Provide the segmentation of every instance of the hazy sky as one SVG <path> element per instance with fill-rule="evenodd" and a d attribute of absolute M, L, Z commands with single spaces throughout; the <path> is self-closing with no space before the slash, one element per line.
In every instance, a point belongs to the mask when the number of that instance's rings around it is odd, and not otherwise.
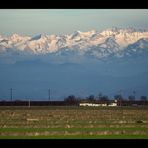
<path fill-rule="evenodd" d="M 1 9 L 0 12 L 0 35 L 6 35 L 4 36 L 10 35 L 14 33 L 17 33 L 21 35 L 27 35 L 31 36 L 37 34 L 43 33 L 44 34 L 55 34 L 59 35 L 66 34 L 70 34 L 77 30 L 83 31 L 87 31 L 95 29 L 96 30 L 101 31 L 101 30 L 115 26 L 120 27 L 129 27 L 144 28 L 148 28 L 148 9 Z"/>

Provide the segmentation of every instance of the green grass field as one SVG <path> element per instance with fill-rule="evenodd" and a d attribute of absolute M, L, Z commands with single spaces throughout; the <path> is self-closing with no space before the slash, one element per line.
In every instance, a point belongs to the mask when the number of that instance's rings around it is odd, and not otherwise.
<path fill-rule="evenodd" d="M 58 106 L 60 107 L 52 106 L 47 107 L 30 107 L 32 108 L 24 107 L 0 107 L 0 139 L 148 139 L 148 107 L 90 107 Z"/>

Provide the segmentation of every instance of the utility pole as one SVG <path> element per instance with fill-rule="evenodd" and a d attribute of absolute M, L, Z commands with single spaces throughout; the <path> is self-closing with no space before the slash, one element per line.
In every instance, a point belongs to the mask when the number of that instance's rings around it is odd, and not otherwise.
<path fill-rule="evenodd" d="M 119 92 L 120 96 L 120 106 L 122 106 L 122 92 L 121 88 Z"/>
<path fill-rule="evenodd" d="M 134 90 L 133 92 L 134 96 L 134 100 L 136 98 L 135 93 L 136 95 L 136 91 Z"/>
<path fill-rule="evenodd" d="M 11 87 L 10 92 L 10 98 L 12 102 L 13 96 L 13 89 Z"/>
<path fill-rule="evenodd" d="M 30 100 L 29 98 L 28 106 L 30 109 Z"/>
<path fill-rule="evenodd" d="M 49 92 L 49 102 L 50 100 L 50 89 L 48 90 Z"/>

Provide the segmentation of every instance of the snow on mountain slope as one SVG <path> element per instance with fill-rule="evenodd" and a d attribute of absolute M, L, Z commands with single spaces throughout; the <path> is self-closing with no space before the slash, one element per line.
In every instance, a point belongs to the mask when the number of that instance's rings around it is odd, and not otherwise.
<path fill-rule="evenodd" d="M 131 49 L 135 49 L 135 51 L 139 49 L 148 49 L 148 38 L 144 38 L 140 39 L 136 42 L 135 43 L 128 46 L 127 48 Z"/>
<path fill-rule="evenodd" d="M 44 35 L 40 34 L 33 37 L 22 36 L 15 34 L 7 38 L 0 36 L 0 53 L 3 54 L 7 54 L 7 50 L 8 51 L 16 52 L 23 55 L 25 52 L 36 55 L 54 54 L 59 55 L 64 54 L 61 52 L 67 53 L 67 52 L 79 54 L 77 55 L 89 55 L 98 58 L 106 57 L 113 54 L 118 56 L 119 57 L 126 54 L 122 52 L 129 52 L 129 50 L 135 51 L 135 52 L 148 47 L 148 41 L 147 43 L 148 35 L 148 31 L 146 30 L 137 30 L 133 28 L 123 29 L 115 27 L 114 28 L 110 28 L 100 32 L 94 30 L 86 32 L 76 31 L 73 34 L 69 35 L 58 36 L 56 35 Z"/>
<path fill-rule="evenodd" d="M 130 44 L 134 43 L 140 39 L 143 38 L 147 38 L 148 36 L 148 31 L 146 30 L 137 30 L 133 28 L 123 29 L 115 28 L 111 28 L 109 29 L 108 29 L 102 32 L 101 34 L 105 36 L 113 36 L 115 37 L 115 41 L 119 44 L 121 48 L 126 47 Z"/>

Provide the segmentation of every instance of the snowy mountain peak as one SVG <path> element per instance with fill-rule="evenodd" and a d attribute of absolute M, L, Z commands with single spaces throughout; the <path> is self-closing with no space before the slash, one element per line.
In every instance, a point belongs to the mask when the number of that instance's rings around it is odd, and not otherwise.
<path fill-rule="evenodd" d="M 115 27 L 111 27 L 113 28 L 109 28 L 101 32 L 102 35 L 107 36 L 115 35 L 122 34 L 130 34 L 139 33 L 140 34 L 141 33 L 148 32 L 148 30 L 146 29 L 136 29 L 133 27 L 123 28 Z"/>
<path fill-rule="evenodd" d="M 14 34 L 10 37 L 13 39 L 21 37 L 21 36 L 15 33 L 16 34 Z"/>
<path fill-rule="evenodd" d="M 42 36 L 42 34 L 38 34 L 40 35 L 37 35 L 31 38 L 30 41 L 37 40 L 39 40 Z"/>
<path fill-rule="evenodd" d="M 140 52 L 140 49 L 148 50 L 148 38 L 144 38 L 140 39 L 136 42 L 133 44 L 131 44 L 126 48 L 129 49 L 136 51 L 138 49 Z"/>
<path fill-rule="evenodd" d="M 118 31 L 122 29 L 123 28 L 115 27 L 111 27 L 113 28 L 108 28 L 105 30 L 104 31 L 116 32 L 120 32 Z"/>
<path fill-rule="evenodd" d="M 89 37 L 90 37 L 98 32 L 94 31 L 96 30 L 92 30 L 87 32 L 75 31 L 71 36 L 72 39 L 78 37 L 78 36 L 82 38 Z"/>
<path fill-rule="evenodd" d="M 81 36 L 81 31 L 76 31 L 71 35 L 71 39 L 74 39 Z"/>

